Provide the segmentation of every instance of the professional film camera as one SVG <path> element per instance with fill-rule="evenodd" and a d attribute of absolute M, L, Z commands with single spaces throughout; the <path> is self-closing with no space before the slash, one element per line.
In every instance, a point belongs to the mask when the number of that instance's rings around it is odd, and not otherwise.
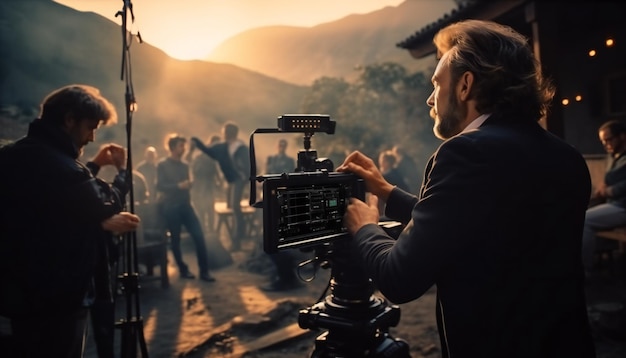
<path fill-rule="evenodd" d="M 410 357 L 408 344 L 403 340 L 391 338 L 388 328 L 399 324 L 400 310 L 398 306 L 388 305 L 385 299 L 374 294 L 374 288 L 371 281 L 355 263 L 348 246 L 350 236 L 342 222 L 350 197 L 365 199 L 364 181 L 353 174 L 334 172 L 332 160 L 317 157 L 317 152 L 311 149 L 311 137 L 317 132 L 334 134 L 336 123 L 328 115 L 316 114 L 286 114 L 278 117 L 278 127 L 270 129 L 256 129 L 250 136 L 251 177 L 250 182 L 250 205 L 263 209 L 263 245 L 265 253 L 272 254 L 282 250 L 297 249 L 315 251 L 315 260 L 326 263 L 331 269 L 330 294 L 312 306 L 300 311 L 298 323 L 302 329 L 327 329 L 316 338 L 313 358 L 362 357 Z M 295 172 L 256 176 L 256 163 L 253 137 L 255 133 L 290 133 L 303 133 L 304 149 L 299 151 Z M 263 183 L 263 197 L 261 202 L 256 202 L 256 182 Z"/>

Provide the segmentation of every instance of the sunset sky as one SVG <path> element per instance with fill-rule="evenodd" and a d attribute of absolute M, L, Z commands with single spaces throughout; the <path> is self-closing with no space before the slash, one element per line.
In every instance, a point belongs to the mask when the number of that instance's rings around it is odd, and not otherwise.
<path fill-rule="evenodd" d="M 270 25 L 284 25 L 308 27 L 322 23 L 337 20 L 351 14 L 361 14 L 371 12 L 386 6 L 397 6 L 405 0 L 132 0 L 135 21 L 131 27 L 130 12 L 128 16 L 129 30 L 134 34 L 140 32 L 144 41 L 160 48 L 173 57 L 184 60 L 204 58 L 221 42 L 238 33 L 251 28 Z M 115 17 L 116 13 L 124 8 L 124 0 L 54 0 L 57 2 L 81 11 L 92 11 L 121 24 L 121 17 Z"/>

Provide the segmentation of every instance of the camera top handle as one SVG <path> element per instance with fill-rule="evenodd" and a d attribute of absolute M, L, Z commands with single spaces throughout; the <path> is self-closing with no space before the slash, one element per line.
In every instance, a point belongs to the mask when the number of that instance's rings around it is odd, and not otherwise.
<path fill-rule="evenodd" d="M 310 138 L 316 132 L 323 132 L 329 134 L 334 134 L 336 126 L 336 122 L 332 120 L 328 114 L 285 114 L 277 117 L 277 128 L 259 128 L 251 133 L 249 141 L 250 171 L 250 195 L 249 202 L 250 206 L 257 208 L 262 207 L 262 202 L 256 202 L 256 186 L 255 182 L 261 182 L 265 180 L 265 176 L 256 176 L 256 160 L 254 142 L 254 133 L 304 133 L 304 143 L 305 151 L 309 152 L 310 146 Z M 304 171 L 311 170 L 305 163 Z M 298 168 L 303 169 L 299 163 Z M 299 154 L 299 162 L 301 159 Z"/>

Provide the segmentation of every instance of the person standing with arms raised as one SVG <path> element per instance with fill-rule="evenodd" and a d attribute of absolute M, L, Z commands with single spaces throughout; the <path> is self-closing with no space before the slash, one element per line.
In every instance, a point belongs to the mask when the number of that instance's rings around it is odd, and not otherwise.
<path fill-rule="evenodd" d="M 245 224 L 241 206 L 241 202 L 246 184 L 248 184 L 250 173 L 250 161 L 248 148 L 243 141 L 238 138 L 239 126 L 232 122 L 228 122 L 223 125 L 222 129 L 223 141 L 209 146 L 207 146 L 199 139 L 195 137 L 191 138 L 193 145 L 204 153 L 217 161 L 219 165 L 224 177 L 228 184 L 228 197 L 227 202 L 229 206 L 233 211 L 234 223 L 234 233 L 232 239 L 231 251 L 239 251 L 241 248 L 241 241 L 245 235 Z"/>

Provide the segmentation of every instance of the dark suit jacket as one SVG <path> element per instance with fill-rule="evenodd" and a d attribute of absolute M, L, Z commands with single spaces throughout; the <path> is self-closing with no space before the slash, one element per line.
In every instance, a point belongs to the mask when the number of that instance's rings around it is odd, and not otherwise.
<path fill-rule="evenodd" d="M 114 248 L 109 233 L 102 230 L 101 222 L 122 210 L 127 189 L 124 172 L 116 177 L 112 186 L 94 177 L 99 168 L 93 163 L 87 167 L 78 161 L 79 153 L 69 136 L 59 128 L 44 121 L 37 119 L 30 124 L 27 136 L 0 149 L 0 166 L 7 169 L 0 177 L 0 196 L 3 204 L 0 208 L 0 315 L 15 318 L 49 317 L 53 315 L 68 316 L 82 307 L 93 278 L 96 284 L 96 293 L 99 299 L 108 299 L 109 284 L 108 259 L 106 250 Z"/>
<path fill-rule="evenodd" d="M 454 137 L 444 142 L 429 161 L 419 199 L 396 188 L 387 201 L 386 216 L 409 223 L 396 242 L 385 234 L 377 225 L 367 225 L 358 231 L 352 243 L 366 264 L 368 274 L 382 294 L 394 303 L 404 303 L 418 298 L 435 284 L 437 289 L 437 315 L 443 357 L 519 358 L 595 357 L 586 309 L 581 251 L 582 226 L 591 188 L 590 177 L 584 159 L 576 150 L 534 123 L 517 124 L 504 122 L 492 115 L 480 128 Z"/>

